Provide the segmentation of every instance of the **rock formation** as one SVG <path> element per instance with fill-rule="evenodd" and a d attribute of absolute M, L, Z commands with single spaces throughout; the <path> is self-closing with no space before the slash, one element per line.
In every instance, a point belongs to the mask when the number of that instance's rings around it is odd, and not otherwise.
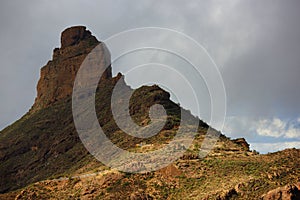
<path fill-rule="evenodd" d="M 76 27 L 71 27 L 63 31 L 61 35 L 61 48 L 55 48 L 53 52 L 53 58 L 41 69 L 40 76 L 37 87 L 37 96 L 34 104 L 31 110 L 33 112 L 42 108 L 48 107 L 50 105 L 55 102 L 63 99 L 72 95 L 73 86 L 76 74 L 87 55 L 99 44 L 103 46 L 104 44 L 100 42 L 83 26 L 74 26 Z M 111 70 L 110 66 L 105 72 L 101 78 L 109 79 L 112 77 Z M 99 52 L 105 54 L 109 54 L 108 50 L 107 52 Z"/>
<path fill-rule="evenodd" d="M 296 200 L 300 199 L 300 183 L 294 185 L 293 184 L 289 184 L 285 186 L 281 187 L 275 189 L 270 191 L 264 195 L 262 196 L 262 200 Z"/>
<path fill-rule="evenodd" d="M 244 150 L 249 151 L 250 150 L 249 146 L 250 147 L 246 140 L 243 138 L 236 138 L 238 139 L 234 139 L 233 142 L 243 147 Z"/>
<path fill-rule="evenodd" d="M 111 110 L 112 104 L 111 97 L 117 83 L 126 89 L 130 89 L 121 73 L 112 78 L 110 63 L 110 54 L 104 44 L 100 42 L 83 26 L 70 27 L 61 33 L 61 47 L 54 49 L 53 58 L 41 70 L 41 76 L 37 88 L 38 94 L 32 109 L 20 119 L 0 132 L 0 199 L 217 199 L 221 200 L 234 199 L 299 199 L 299 185 L 289 185 L 267 192 L 271 189 L 291 183 L 299 182 L 300 172 L 299 164 L 300 150 L 296 149 L 291 149 L 265 155 L 259 155 L 249 150 L 249 144 L 242 138 L 232 140 L 221 134 L 219 140 L 209 154 L 205 157 L 201 156 L 203 140 L 211 141 L 206 134 L 209 127 L 206 123 L 199 120 L 199 128 L 194 124 L 181 125 L 181 114 L 191 116 L 190 112 L 180 108 L 178 104 L 170 100 L 170 94 L 156 85 L 152 86 L 143 86 L 135 90 L 131 96 L 128 109 L 130 116 L 136 124 L 143 126 L 150 124 L 149 109 L 156 104 L 164 106 L 168 115 L 165 125 L 156 135 L 145 139 L 133 137 L 118 127 Z M 137 153 L 144 153 L 157 150 L 172 142 L 180 127 L 189 129 L 193 128 L 198 129 L 192 144 L 188 149 L 180 145 L 175 146 L 175 150 L 187 150 L 184 154 L 173 163 L 160 170 L 143 174 L 118 172 L 106 166 L 93 157 L 87 150 L 78 136 L 73 117 L 73 104 L 72 94 L 82 100 L 83 94 L 90 94 L 88 81 L 94 81 L 98 86 L 95 98 L 95 109 L 99 124 L 111 142 L 122 149 Z M 129 167 L 141 169 L 145 164 L 139 161 L 128 162 Z M 101 67 L 108 67 L 101 78 L 96 75 Z M 80 115 L 86 120 L 84 110 Z M 105 152 L 113 156 L 114 151 Z M 116 103 L 123 102 L 118 97 Z M 77 87 L 73 90 L 74 80 Z M 88 66 L 86 71 L 83 66 Z M 123 89 L 120 93 L 124 96 Z M 153 159 L 153 165 L 157 160 Z M 83 78 L 78 81 L 78 77 Z"/>

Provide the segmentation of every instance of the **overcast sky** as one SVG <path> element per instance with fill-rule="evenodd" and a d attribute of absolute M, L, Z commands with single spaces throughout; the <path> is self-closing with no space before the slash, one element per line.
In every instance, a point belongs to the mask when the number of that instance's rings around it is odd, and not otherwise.
<path fill-rule="evenodd" d="M 265 0 L 221 1 L 183 1 L 175 0 L 165 1 L 141 0 L 105 1 L 70 0 L 60 1 L 32 0 L 24 1 L 9 0 L 0 2 L 0 58 L 1 62 L 0 69 L 0 129 L 4 128 L 26 113 L 33 103 L 36 95 L 36 86 L 39 76 L 39 70 L 52 56 L 52 50 L 60 45 L 60 33 L 67 27 L 75 25 L 85 25 L 100 40 L 104 40 L 117 33 L 134 28 L 154 26 L 172 29 L 185 33 L 203 45 L 215 62 L 219 69 L 223 78 L 227 97 L 227 117 L 223 131 L 232 138 L 245 137 L 254 148 L 261 152 L 269 152 L 289 147 L 295 147 L 300 148 L 300 56 L 300 1 Z"/>

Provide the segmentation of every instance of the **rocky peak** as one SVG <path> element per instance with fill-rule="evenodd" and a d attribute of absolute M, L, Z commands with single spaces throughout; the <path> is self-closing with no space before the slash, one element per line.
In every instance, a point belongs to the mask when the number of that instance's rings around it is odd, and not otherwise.
<path fill-rule="evenodd" d="M 91 33 L 88 29 L 87 31 L 85 26 L 76 26 L 68 28 L 62 32 L 61 37 L 61 48 L 63 48 L 74 45 L 78 44 L 81 41 L 90 38 L 92 38 L 96 39 Z"/>
<path fill-rule="evenodd" d="M 244 138 L 239 138 L 232 140 L 233 142 L 239 145 L 244 149 L 242 150 L 249 151 L 250 150 L 250 146 Z"/>
<path fill-rule="evenodd" d="M 76 76 L 76 74 L 85 58 L 97 45 L 104 45 L 104 43 L 98 41 L 95 36 L 92 35 L 90 31 L 83 26 L 76 26 L 65 29 L 62 33 L 61 36 L 61 48 L 55 48 L 53 52 L 52 60 L 48 61 L 48 63 L 41 69 L 40 76 L 37 87 L 37 96 L 34 104 L 31 110 L 31 112 L 47 107 L 55 102 L 66 98 L 72 95 L 74 81 Z M 110 54 L 106 48 L 100 48 L 103 50 L 96 54 L 99 56 L 94 58 L 97 59 L 101 56 L 110 58 Z M 108 79 L 112 78 L 111 67 L 109 67 L 103 75 L 101 79 Z"/>

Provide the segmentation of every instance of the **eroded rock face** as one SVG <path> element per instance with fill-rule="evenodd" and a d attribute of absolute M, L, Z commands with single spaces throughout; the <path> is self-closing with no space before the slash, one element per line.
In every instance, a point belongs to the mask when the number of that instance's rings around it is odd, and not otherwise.
<path fill-rule="evenodd" d="M 232 140 L 233 142 L 239 145 L 243 148 L 243 150 L 249 151 L 250 150 L 249 146 L 250 147 L 246 140 L 243 138 L 239 138 Z"/>
<path fill-rule="evenodd" d="M 61 37 L 61 48 L 55 48 L 53 52 L 53 58 L 42 68 L 40 74 L 40 78 L 37 87 L 37 96 L 34 104 L 31 110 L 31 112 L 44 108 L 50 105 L 55 102 L 63 99 L 72 95 L 74 81 L 77 73 L 82 63 L 88 54 L 99 44 L 99 53 L 96 54 L 99 56 L 103 56 L 107 57 L 107 60 L 110 60 L 110 54 L 107 48 L 100 48 L 106 46 L 100 42 L 83 26 L 74 26 L 76 27 L 71 27 L 62 32 Z M 109 66 L 101 78 L 108 79 L 112 78 L 110 63 L 109 62 Z M 106 67 L 107 63 L 102 63 L 96 67 Z M 96 63 L 96 55 L 94 58 Z"/>
<path fill-rule="evenodd" d="M 76 26 L 68 28 L 62 32 L 61 37 L 61 48 L 63 48 L 74 45 L 80 43 L 80 41 L 84 40 L 88 38 L 94 38 L 95 40 L 97 39 L 93 36 L 92 35 L 90 31 L 86 30 L 86 27 L 82 26 Z"/>
<path fill-rule="evenodd" d="M 295 185 L 290 184 L 283 187 L 280 187 L 270 191 L 267 194 L 263 195 L 261 199 L 264 200 L 296 200 L 300 199 L 300 183 L 299 183 Z"/>

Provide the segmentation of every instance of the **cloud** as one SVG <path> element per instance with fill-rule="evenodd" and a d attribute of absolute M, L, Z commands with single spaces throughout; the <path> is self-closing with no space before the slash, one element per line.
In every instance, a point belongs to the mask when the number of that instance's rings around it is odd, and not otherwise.
<path fill-rule="evenodd" d="M 300 127 L 299 118 L 291 119 L 281 119 L 277 117 L 273 118 L 268 118 L 258 119 L 254 117 L 242 116 L 232 116 L 226 118 L 225 124 L 223 130 L 222 130 L 225 135 L 234 138 L 243 137 L 251 144 L 261 143 L 265 143 L 296 142 L 300 142 Z"/>
<path fill-rule="evenodd" d="M 254 118 L 247 117 L 243 116 L 229 116 L 231 117 L 226 117 L 226 118 L 223 129 L 222 131 L 226 134 L 225 135 L 233 138 L 244 137 L 248 139 L 252 139 L 256 135 L 255 132 L 255 128 L 257 123 Z"/>
<path fill-rule="evenodd" d="M 273 137 L 277 138 L 281 137 L 286 138 L 300 138 L 300 128 L 296 127 L 299 122 L 297 121 L 299 120 L 284 121 L 278 118 L 273 118 L 273 120 L 263 119 L 265 120 L 260 120 L 257 125 L 256 131 L 258 135 L 265 136 Z"/>
<path fill-rule="evenodd" d="M 287 148 L 296 148 L 300 149 L 300 142 L 298 141 L 294 142 L 287 142 L 269 143 L 252 143 L 251 142 L 250 147 L 252 150 L 256 150 L 261 153 L 275 152 L 279 150 L 283 150 Z"/>
<path fill-rule="evenodd" d="M 285 123 L 279 119 L 278 118 L 274 118 L 272 121 L 267 119 L 261 120 L 258 122 L 258 126 L 256 130 L 256 132 L 260 135 L 264 136 L 277 137 L 275 138 L 279 137 L 284 136 L 284 130 L 286 126 L 286 123 Z"/>

